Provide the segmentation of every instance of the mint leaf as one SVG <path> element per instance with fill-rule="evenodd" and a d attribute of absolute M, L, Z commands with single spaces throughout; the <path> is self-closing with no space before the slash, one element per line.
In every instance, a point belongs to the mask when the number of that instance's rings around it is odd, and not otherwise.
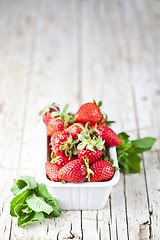
<path fill-rule="evenodd" d="M 14 211 L 17 216 L 22 216 L 26 214 L 23 212 L 24 211 L 22 210 L 27 208 L 27 204 L 19 204 L 15 207 Z M 29 213 L 33 212 L 32 211 L 31 209 Z"/>
<path fill-rule="evenodd" d="M 19 191 L 20 190 L 16 183 L 14 183 L 11 189 L 11 191 L 15 196 Z"/>
<path fill-rule="evenodd" d="M 28 205 L 26 207 L 22 209 L 22 212 L 25 213 L 31 213 L 32 211 L 33 210 L 29 208 Z"/>
<path fill-rule="evenodd" d="M 50 214 L 53 210 L 53 209 L 50 205 L 45 202 L 43 198 L 39 197 L 38 197 L 34 194 L 30 195 L 26 200 L 26 202 L 31 209 L 36 212 L 44 212 L 48 214 Z"/>
<path fill-rule="evenodd" d="M 151 149 L 156 140 L 155 138 L 148 137 L 131 141 L 129 139 L 129 135 L 124 132 L 121 133 L 117 135 L 121 138 L 122 142 L 120 146 L 116 147 L 117 151 L 117 156 L 119 164 L 121 171 L 125 172 L 126 173 L 136 173 L 140 172 L 141 156 L 140 158 L 139 153 L 141 153 L 147 150 Z"/>
<path fill-rule="evenodd" d="M 37 184 L 37 183 L 34 177 L 26 176 L 21 176 L 12 187 L 11 190 L 13 193 L 15 195 L 10 204 L 10 212 L 11 216 L 18 217 L 18 221 L 17 223 L 19 227 L 22 227 L 26 225 L 40 220 L 44 217 L 51 218 L 55 217 L 59 217 L 61 215 L 61 211 L 58 208 L 57 202 L 56 201 L 48 192 L 46 185 L 42 183 L 43 184 Z"/>
<path fill-rule="evenodd" d="M 119 158 L 119 162 L 120 170 L 126 173 L 136 173 L 140 172 L 140 168 L 141 158 L 136 152 L 130 152 L 132 153 L 128 153 L 128 155 L 123 155 L 123 156 Z"/>
<path fill-rule="evenodd" d="M 20 191 L 22 190 L 20 189 L 34 189 L 38 186 L 37 185 L 36 181 L 34 177 L 26 176 L 20 176 L 16 182 L 17 183 L 14 183 L 11 189 L 12 193 L 15 195 Z"/>
<path fill-rule="evenodd" d="M 38 184 L 36 191 L 36 192 L 39 196 L 43 197 L 43 198 L 45 201 L 46 202 L 53 208 L 52 211 L 53 211 L 50 216 L 45 216 L 48 217 L 59 217 L 61 215 L 61 211 L 59 210 L 57 202 L 55 198 L 49 194 L 49 193 L 45 184 L 41 183 L 42 184 Z"/>
<path fill-rule="evenodd" d="M 15 208 L 18 204 L 22 204 L 25 203 L 26 198 L 31 194 L 31 191 L 29 189 L 23 190 L 22 188 L 21 192 L 18 193 L 12 200 L 10 204 L 11 204 L 10 207 L 10 212 L 11 216 L 15 216 L 15 217 L 17 216 L 15 212 Z"/>
<path fill-rule="evenodd" d="M 27 225 L 38 221 L 42 219 L 43 219 L 44 215 L 42 212 L 33 212 L 29 214 L 28 214 L 24 217 L 19 217 L 18 220 L 18 225 L 19 227 L 23 227 Z"/>
<path fill-rule="evenodd" d="M 150 149 L 151 149 L 156 140 L 156 138 L 148 137 L 144 137 L 146 138 L 143 138 L 132 141 L 132 145 L 135 147 L 136 151 L 136 152 L 141 153 Z"/>

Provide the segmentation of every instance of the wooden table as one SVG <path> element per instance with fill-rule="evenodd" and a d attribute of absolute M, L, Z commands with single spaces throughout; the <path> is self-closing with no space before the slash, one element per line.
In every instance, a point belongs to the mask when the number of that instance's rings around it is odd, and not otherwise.
<path fill-rule="evenodd" d="M 26 239 L 43 239 L 63 240 L 67 239 L 100 240 L 135 240 L 160 239 L 160 107 L 160 1 L 154 0 L 115 0 L 111 1 L 103 0 L 35 0 L 31 1 L 19 0 L 0 0 L 0 7 L 0 134 L 0 188 L 1 192 L 0 199 L 0 240 L 11 239 L 15 240 Z M 114 188 L 104 209 L 97 211 L 64 211 L 61 217 L 55 220 L 45 220 L 24 228 L 18 228 L 16 223 L 17 219 L 13 218 L 9 215 L 10 202 L 12 197 L 10 190 L 14 179 L 25 174 L 37 176 L 41 167 L 42 153 L 46 147 L 41 144 L 40 123 L 39 112 L 47 104 L 55 101 L 62 107 L 69 102 L 71 111 L 76 111 L 81 104 L 94 99 L 103 101 L 102 110 L 107 113 L 110 119 L 116 121 L 114 128 L 116 132 L 126 131 L 133 138 L 150 136 L 159 138 L 152 150 L 143 154 L 142 169 L 139 174 L 127 175 L 121 174 L 120 182 Z"/>

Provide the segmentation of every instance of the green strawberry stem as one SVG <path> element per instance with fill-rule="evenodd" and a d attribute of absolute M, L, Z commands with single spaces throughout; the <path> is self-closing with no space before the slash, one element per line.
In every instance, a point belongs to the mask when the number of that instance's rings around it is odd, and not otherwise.
<path fill-rule="evenodd" d="M 90 182 L 90 174 L 93 174 L 94 176 L 94 172 L 89 168 L 89 161 L 88 157 L 85 158 L 83 157 L 84 162 L 87 168 L 87 176 L 86 177 L 88 182 Z"/>
<path fill-rule="evenodd" d="M 76 144 L 80 141 L 77 139 L 73 141 L 72 135 L 71 134 L 66 142 L 62 142 L 64 143 L 59 147 L 59 150 L 63 150 L 65 151 L 65 155 L 70 157 L 68 158 L 71 159 L 72 155 L 73 153 L 73 155 L 77 155 L 77 151 Z"/>
<path fill-rule="evenodd" d="M 40 112 L 40 115 L 43 115 L 41 116 L 46 115 L 44 114 L 50 111 L 50 109 L 55 109 L 53 110 L 57 111 L 57 108 L 55 103 L 52 103 L 48 105 Z"/>
<path fill-rule="evenodd" d="M 73 124 L 75 121 L 75 120 L 72 113 L 67 113 L 68 107 L 69 109 L 69 104 L 66 104 L 63 110 L 63 112 L 60 112 L 57 108 L 56 111 L 49 114 L 52 116 L 58 117 L 53 121 L 56 121 L 62 119 L 64 120 L 64 127 L 66 130 L 68 122 L 69 124 Z"/>
<path fill-rule="evenodd" d="M 85 137 L 83 135 L 79 134 L 78 135 L 78 139 L 82 142 L 78 144 L 77 149 L 81 150 L 85 148 L 86 146 L 86 149 L 93 151 L 95 151 L 94 147 L 95 147 L 99 150 L 105 149 L 104 142 L 106 141 L 102 141 L 102 139 L 100 135 L 99 134 L 98 138 L 94 136 L 94 138 L 92 139 L 85 139 Z"/>

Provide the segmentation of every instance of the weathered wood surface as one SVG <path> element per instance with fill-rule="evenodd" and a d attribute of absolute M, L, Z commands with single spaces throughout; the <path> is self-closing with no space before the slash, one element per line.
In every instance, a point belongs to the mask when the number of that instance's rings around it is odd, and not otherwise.
<path fill-rule="evenodd" d="M 88 0 L 39 0 L 28 1 L 12 0 L 0 0 L 0 126 L 0 189 L 1 193 L 0 204 L 0 240 L 15 239 L 47 239 L 120 240 L 156 240 L 160 239 L 160 89 L 160 2 L 155 0 L 144 0 L 138 1 L 126 0 L 100 1 Z M 98 211 L 64 211 L 62 216 L 55 220 L 44 220 L 31 226 L 21 229 L 17 227 L 15 219 L 9 216 L 9 204 L 12 197 L 10 190 L 14 179 L 19 175 L 26 174 L 38 176 L 44 152 L 44 147 L 40 132 L 40 119 L 38 114 L 43 107 L 54 100 L 62 106 L 69 102 L 72 111 L 76 110 L 81 103 L 94 99 L 103 100 L 103 111 L 116 121 L 115 130 L 128 132 L 133 139 L 137 137 L 152 136 L 158 139 L 153 149 L 143 155 L 142 169 L 139 174 L 131 175 L 122 175 L 119 183 L 114 188 L 105 208 Z"/>

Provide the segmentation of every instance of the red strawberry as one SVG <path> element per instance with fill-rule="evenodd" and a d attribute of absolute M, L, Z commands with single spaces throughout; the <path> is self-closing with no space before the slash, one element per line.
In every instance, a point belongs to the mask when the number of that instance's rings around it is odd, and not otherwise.
<path fill-rule="evenodd" d="M 50 116 L 51 111 L 52 112 L 59 111 L 59 108 L 54 104 L 56 103 L 53 103 L 47 106 L 42 110 L 40 114 L 43 116 L 43 121 L 47 127 L 48 125 L 48 124 L 50 120 L 50 119 L 54 119 L 54 117 Z"/>
<path fill-rule="evenodd" d="M 70 159 L 69 156 L 64 155 L 66 154 L 60 153 L 58 152 L 54 158 L 53 156 L 52 162 L 53 162 L 59 166 L 62 167 L 68 163 L 68 162 L 72 160 L 77 159 L 77 157 L 72 155 L 72 156 Z"/>
<path fill-rule="evenodd" d="M 64 131 L 58 131 L 54 132 L 51 138 L 52 151 L 56 152 L 55 153 L 59 151 L 59 152 L 63 153 L 65 151 L 63 150 L 59 150 L 60 146 L 65 142 L 67 141 L 70 135 L 68 132 Z"/>
<path fill-rule="evenodd" d="M 92 124 L 98 123 L 102 118 L 103 116 L 98 105 L 95 103 L 86 103 L 82 105 L 81 106 L 77 113 L 75 114 L 74 115 L 75 120 L 76 118 L 76 122 L 80 122 L 85 123 L 90 122 Z"/>
<path fill-rule="evenodd" d="M 119 137 L 112 129 L 105 125 L 99 125 L 98 128 L 98 134 L 96 131 L 95 135 L 97 136 L 100 135 L 105 142 L 105 146 L 108 147 L 119 146 L 121 143 L 121 139 Z"/>
<path fill-rule="evenodd" d="M 82 128 L 75 123 L 71 125 L 67 128 L 66 129 L 65 131 L 69 132 L 72 136 L 73 140 L 78 139 L 78 134 L 80 134 L 82 130 Z M 84 124 L 82 123 L 78 123 L 83 127 L 84 127 Z"/>
<path fill-rule="evenodd" d="M 93 174 L 91 173 L 90 177 L 90 181 L 93 182 L 100 182 L 109 180 L 113 177 L 114 173 L 114 170 L 112 165 L 108 162 L 104 160 L 100 160 L 96 162 L 91 166 L 91 170 L 95 173 Z"/>
<path fill-rule="evenodd" d="M 77 150 L 78 158 L 81 159 L 86 158 L 86 156 L 89 160 L 89 164 L 90 166 L 95 162 L 100 159 L 100 158 L 103 154 L 104 150 L 102 150 L 104 149 L 100 150 L 95 147 L 94 146 L 94 150 L 93 151 L 88 149 L 87 148 L 86 146 L 84 149 L 80 150 L 79 149 Z"/>
<path fill-rule="evenodd" d="M 65 181 L 75 183 L 80 183 L 85 181 L 87 176 L 87 168 L 83 160 L 77 159 L 69 162 L 59 170 L 58 174 L 58 178 Z"/>
<path fill-rule="evenodd" d="M 52 136 L 52 135 L 54 132 L 64 130 L 64 126 L 65 120 L 61 119 L 57 120 L 56 119 L 54 116 L 52 120 L 51 118 L 50 120 L 47 127 L 47 136 Z M 69 126 L 69 124 L 66 125 Z"/>
<path fill-rule="evenodd" d="M 60 169 L 60 167 L 54 163 L 48 162 L 46 162 L 45 165 L 46 174 L 47 176 L 51 181 L 60 182 L 60 179 L 58 177 L 58 172 Z"/>

